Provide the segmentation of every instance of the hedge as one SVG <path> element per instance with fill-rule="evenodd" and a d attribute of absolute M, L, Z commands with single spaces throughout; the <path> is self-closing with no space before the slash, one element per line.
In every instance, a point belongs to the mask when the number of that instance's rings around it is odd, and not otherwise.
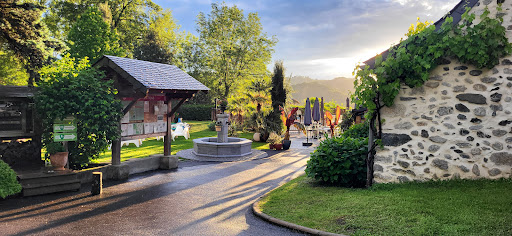
<path fill-rule="evenodd" d="M 187 105 L 183 105 L 177 110 L 178 116 L 177 114 L 177 118 L 181 118 L 186 121 L 186 120 L 190 120 L 203 121 L 211 120 L 211 113 L 213 106 L 214 105 L 204 104 L 185 104 Z"/>

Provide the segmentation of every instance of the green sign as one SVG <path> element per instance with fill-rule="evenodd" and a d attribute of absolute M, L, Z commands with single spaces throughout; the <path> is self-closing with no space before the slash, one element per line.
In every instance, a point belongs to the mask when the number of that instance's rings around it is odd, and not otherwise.
<path fill-rule="evenodd" d="M 54 136 L 54 140 L 55 142 L 70 141 L 76 141 L 77 137 L 76 133 L 55 133 Z"/>
<path fill-rule="evenodd" d="M 53 129 L 55 133 L 68 132 L 74 132 L 76 133 L 77 128 L 76 124 L 54 124 Z"/>
<path fill-rule="evenodd" d="M 62 120 L 56 120 L 55 119 L 53 128 L 54 134 L 54 141 L 57 142 L 72 141 L 76 141 L 77 139 L 77 125 L 75 121 L 74 117 L 68 117 Z"/>

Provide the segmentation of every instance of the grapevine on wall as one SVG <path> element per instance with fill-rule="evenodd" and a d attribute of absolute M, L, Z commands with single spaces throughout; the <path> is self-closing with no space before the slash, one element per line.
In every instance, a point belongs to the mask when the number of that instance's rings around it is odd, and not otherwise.
<path fill-rule="evenodd" d="M 354 72 L 355 78 L 354 86 L 355 90 L 352 100 L 368 109 L 367 117 L 370 122 L 370 147 L 366 161 L 368 171 L 367 186 L 371 186 L 373 179 L 373 158 L 375 154 L 376 140 L 382 136 L 382 127 L 379 109 L 385 106 L 392 106 L 402 83 L 412 88 L 421 86 L 430 79 L 430 72 L 437 66 L 442 64 L 446 57 L 456 59 L 465 64 L 471 64 L 478 68 L 492 68 L 498 64 L 500 58 L 512 53 L 512 47 L 506 36 L 506 29 L 502 25 L 503 17 L 491 18 L 489 9 L 486 7 L 484 11 L 480 16 L 479 24 L 472 24 L 476 18 L 475 14 L 468 14 L 471 8 L 467 8 L 461 19 L 461 23 L 453 25 L 453 17 L 447 17 L 441 27 L 437 28 L 429 23 L 418 22 L 416 28 L 411 27 L 406 35 L 407 39 L 403 40 L 397 45 L 390 48 L 388 56 L 384 58 L 380 55 L 375 58 L 375 65 L 373 69 L 367 65 L 363 68 L 357 66 Z M 502 11 L 499 6 L 498 12 Z"/>

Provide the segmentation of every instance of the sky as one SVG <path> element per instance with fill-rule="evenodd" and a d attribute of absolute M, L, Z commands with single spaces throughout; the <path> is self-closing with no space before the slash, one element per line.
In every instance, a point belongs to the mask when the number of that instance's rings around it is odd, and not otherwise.
<path fill-rule="evenodd" d="M 347 77 L 352 78 L 352 72 L 358 62 L 365 61 L 395 44 L 403 37 L 411 24 L 415 23 L 418 16 L 422 22 L 427 20 L 435 22 L 448 13 L 460 0 L 231 0 L 224 2 L 230 6 L 235 5 L 246 13 L 256 12 L 260 18 L 264 32 L 269 36 L 275 35 L 279 41 L 276 46 L 269 69 L 273 69 L 273 61 L 282 60 L 286 69 L 286 75 L 301 76 L 306 76 L 316 79 L 332 79 L 338 77 Z M 197 15 L 201 12 L 208 14 L 211 9 L 211 4 L 219 1 L 203 0 L 152 0 L 163 8 L 171 9 L 174 17 L 183 30 L 193 33 L 197 36 L 196 25 Z"/>

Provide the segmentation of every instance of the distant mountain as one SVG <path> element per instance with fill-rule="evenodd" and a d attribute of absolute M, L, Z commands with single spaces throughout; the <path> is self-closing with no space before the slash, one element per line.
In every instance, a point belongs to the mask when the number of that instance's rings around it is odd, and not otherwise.
<path fill-rule="evenodd" d="M 293 98 L 301 103 L 308 97 L 318 97 L 319 99 L 323 96 L 325 102 L 335 101 L 336 103 L 346 105 L 346 100 L 349 96 L 349 93 L 354 91 L 353 86 L 354 79 L 352 78 L 339 77 L 331 80 L 316 80 L 308 77 L 302 76 L 295 76 L 291 78 L 291 83 L 295 93 L 291 93 Z"/>
<path fill-rule="evenodd" d="M 316 81 L 316 80 L 306 76 L 293 76 L 290 81 L 292 85 L 295 85 L 305 83 Z"/>

